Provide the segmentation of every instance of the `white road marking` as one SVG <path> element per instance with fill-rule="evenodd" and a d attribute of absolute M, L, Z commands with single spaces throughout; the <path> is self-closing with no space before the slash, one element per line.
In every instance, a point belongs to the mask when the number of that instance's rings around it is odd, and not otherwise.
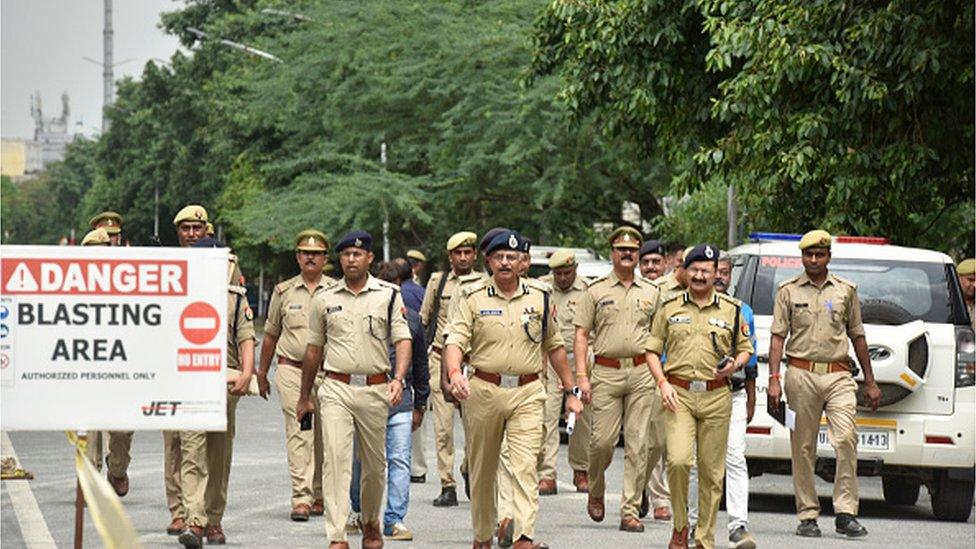
<path fill-rule="evenodd" d="M 3 480 L 3 487 L 10 499 L 25 543 L 28 548 L 56 548 L 56 545 L 27 480 Z M 2 432 L 2 455 L 16 458 L 16 454 L 7 433 Z"/>

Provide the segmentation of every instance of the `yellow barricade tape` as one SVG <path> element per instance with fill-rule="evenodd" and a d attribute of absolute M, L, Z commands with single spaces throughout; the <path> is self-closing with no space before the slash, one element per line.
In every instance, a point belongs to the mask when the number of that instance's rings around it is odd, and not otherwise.
<path fill-rule="evenodd" d="M 95 467 L 87 457 L 87 441 L 78 437 L 75 432 L 67 432 L 68 439 L 75 447 L 75 460 L 78 479 L 93 522 L 105 547 L 109 549 L 124 549 L 141 547 L 138 535 L 120 500 L 105 477 Z"/>

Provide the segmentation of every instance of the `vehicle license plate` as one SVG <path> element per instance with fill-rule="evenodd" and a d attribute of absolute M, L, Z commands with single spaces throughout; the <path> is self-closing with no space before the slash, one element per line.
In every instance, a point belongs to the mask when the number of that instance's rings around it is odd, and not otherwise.
<path fill-rule="evenodd" d="M 892 431 L 888 430 L 858 430 L 858 451 L 890 451 L 892 443 Z M 819 432 L 818 437 L 818 448 L 823 449 L 832 449 L 827 434 L 827 427 L 822 427 Z"/>

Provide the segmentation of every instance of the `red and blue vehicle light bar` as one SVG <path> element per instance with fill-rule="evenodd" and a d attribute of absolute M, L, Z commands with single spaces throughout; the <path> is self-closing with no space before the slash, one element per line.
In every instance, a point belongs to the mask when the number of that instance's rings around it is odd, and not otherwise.
<path fill-rule="evenodd" d="M 788 233 L 764 232 L 752 232 L 748 234 L 751 241 L 764 242 L 776 241 L 787 242 L 791 241 L 798 242 L 802 239 L 802 234 Z M 887 238 L 874 236 L 853 236 L 842 235 L 833 237 L 834 242 L 841 243 L 854 243 L 880 245 L 887 245 L 891 243 Z"/>

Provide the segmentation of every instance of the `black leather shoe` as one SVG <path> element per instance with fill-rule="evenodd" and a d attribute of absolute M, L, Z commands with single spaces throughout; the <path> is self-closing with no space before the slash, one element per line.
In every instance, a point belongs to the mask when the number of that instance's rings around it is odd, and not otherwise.
<path fill-rule="evenodd" d="M 458 506 L 456 490 L 454 487 L 447 487 L 442 489 L 441 493 L 433 502 L 434 507 L 445 507 Z"/>
<path fill-rule="evenodd" d="M 642 493 L 639 511 L 639 518 L 645 518 L 649 514 L 650 508 L 650 503 L 648 493 L 646 489 L 641 492 Z"/>
<path fill-rule="evenodd" d="M 803 519 L 800 523 L 796 530 L 796 535 L 803 537 L 821 537 L 821 532 L 817 523 L 816 519 Z"/>
<path fill-rule="evenodd" d="M 845 513 L 841 513 L 836 516 L 835 523 L 836 532 L 847 536 L 848 537 L 862 537 L 868 534 L 867 530 L 861 525 L 853 515 Z"/>
<path fill-rule="evenodd" d="M 412 474 L 410 477 L 410 483 L 425 483 L 426 481 L 426 474 L 422 474 L 422 475 L 413 476 Z"/>

